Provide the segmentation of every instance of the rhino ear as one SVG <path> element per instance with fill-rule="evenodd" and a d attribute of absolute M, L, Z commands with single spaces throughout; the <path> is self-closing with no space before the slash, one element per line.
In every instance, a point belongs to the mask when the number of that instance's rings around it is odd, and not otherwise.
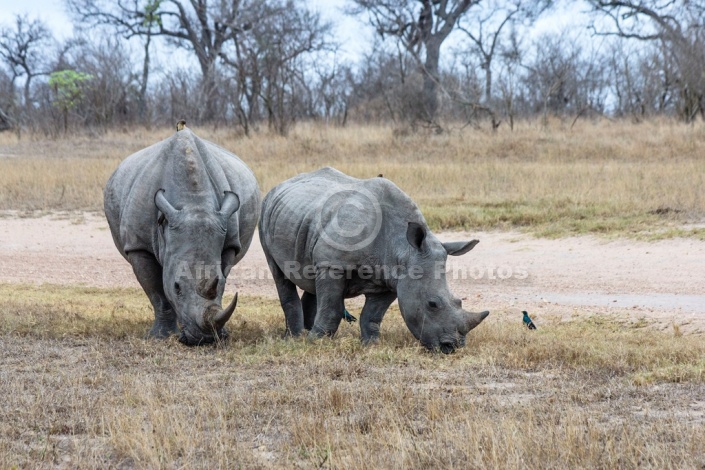
<path fill-rule="evenodd" d="M 424 241 L 426 237 L 426 230 L 424 226 L 420 224 L 413 222 L 409 222 L 408 224 L 406 236 L 409 243 L 413 247 L 418 251 L 422 251 L 422 246 Z"/>
<path fill-rule="evenodd" d="M 162 213 L 166 217 L 167 221 L 174 219 L 177 212 L 178 212 L 168 201 L 164 195 L 165 189 L 160 189 L 155 193 L 154 200 L 157 207 Z"/>
<path fill-rule="evenodd" d="M 479 242 L 479 240 L 473 240 L 468 242 L 452 242 L 442 243 L 448 255 L 455 256 L 459 256 L 464 254 L 468 252 L 474 248 Z"/>
<path fill-rule="evenodd" d="M 240 205 L 240 200 L 236 193 L 229 191 L 225 191 L 225 195 L 219 212 L 224 216 L 226 220 L 229 219 L 231 215 L 239 209 Z"/>

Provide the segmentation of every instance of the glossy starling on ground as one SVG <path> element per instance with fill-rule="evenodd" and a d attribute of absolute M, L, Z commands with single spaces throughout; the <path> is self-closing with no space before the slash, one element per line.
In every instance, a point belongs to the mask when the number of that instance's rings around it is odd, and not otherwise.
<path fill-rule="evenodd" d="M 343 317 L 348 323 L 352 323 L 357 321 L 357 318 L 350 314 L 347 310 L 348 309 L 344 309 Z"/>
<path fill-rule="evenodd" d="M 523 315 L 523 323 L 530 329 L 535 331 L 536 327 L 532 320 L 529 316 L 527 311 L 522 311 Z"/>

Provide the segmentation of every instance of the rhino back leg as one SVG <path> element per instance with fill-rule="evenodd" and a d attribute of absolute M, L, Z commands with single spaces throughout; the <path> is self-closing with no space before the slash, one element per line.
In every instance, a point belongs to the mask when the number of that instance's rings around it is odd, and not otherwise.
<path fill-rule="evenodd" d="M 323 267 L 317 267 L 316 274 L 316 313 L 313 326 L 309 333 L 309 337 L 314 338 L 318 338 L 324 336 L 334 336 L 343 317 L 344 308 L 344 297 L 346 282 L 345 278 L 337 273 L 331 273 L 331 268 Z"/>
<path fill-rule="evenodd" d="M 314 324 L 315 319 L 317 310 L 317 300 L 316 295 L 304 291 L 301 298 L 302 305 L 304 318 L 304 329 L 311 330 Z"/>
<path fill-rule="evenodd" d="M 377 341 L 379 336 L 381 322 L 387 310 L 391 304 L 396 298 L 396 293 L 392 292 L 377 294 L 370 294 L 366 295 L 366 300 L 361 313 L 360 320 L 361 335 L 363 343 L 367 344 Z"/>
<path fill-rule="evenodd" d="M 163 289 L 162 268 L 154 256 L 150 253 L 142 251 L 135 251 L 127 254 L 127 257 L 140 284 L 147 295 L 154 309 L 155 317 L 155 321 L 153 326 L 148 333 L 148 337 L 161 338 L 165 338 L 174 333 L 178 333 L 178 329 L 176 319 L 176 314 L 165 295 Z"/>

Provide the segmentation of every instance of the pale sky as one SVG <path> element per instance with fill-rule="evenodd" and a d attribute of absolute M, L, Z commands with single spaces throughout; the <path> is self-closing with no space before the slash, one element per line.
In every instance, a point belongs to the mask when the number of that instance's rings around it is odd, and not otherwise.
<path fill-rule="evenodd" d="M 28 14 L 31 19 L 39 18 L 49 26 L 58 40 L 65 39 L 71 36 L 73 29 L 71 22 L 65 12 L 63 0 L 0 0 L 0 24 L 9 26 L 17 14 Z M 356 19 L 343 14 L 342 9 L 349 0 L 308 0 L 309 4 L 320 11 L 323 17 L 338 24 L 338 34 L 345 47 L 344 54 L 354 56 L 360 52 L 360 47 L 371 38 L 372 32 Z"/>
<path fill-rule="evenodd" d="M 341 54 L 344 59 L 353 59 L 360 58 L 362 53 L 368 50 L 368 44 L 372 42 L 373 34 L 371 29 L 359 20 L 343 14 L 342 9 L 350 0 L 308 0 L 308 3 L 320 11 L 324 18 L 337 24 L 337 35 L 342 45 Z M 60 40 L 68 38 L 72 35 L 73 27 L 64 10 L 64 0 L 0 0 L 0 24 L 9 26 L 17 14 L 28 14 L 30 19 L 39 18 L 45 22 L 52 30 L 56 38 Z M 585 28 L 586 16 L 579 13 L 586 9 L 584 1 L 579 0 L 567 2 L 558 2 L 557 8 L 549 14 L 542 17 L 533 27 L 531 36 L 535 36 L 543 32 L 572 28 L 577 30 Z"/>
<path fill-rule="evenodd" d="M 70 36 L 72 32 L 72 25 L 68 18 L 64 12 L 62 0 L 26 0 L 22 1 L 12 0 L 0 0 L 0 24 L 9 26 L 17 14 L 28 14 L 30 19 L 34 19 L 39 18 L 47 24 L 52 30 L 57 38 L 65 38 Z"/>

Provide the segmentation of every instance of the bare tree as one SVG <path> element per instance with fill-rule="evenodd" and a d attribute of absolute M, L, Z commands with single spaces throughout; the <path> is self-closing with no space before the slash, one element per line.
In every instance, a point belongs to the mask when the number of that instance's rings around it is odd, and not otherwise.
<path fill-rule="evenodd" d="M 670 56 L 661 43 L 655 43 L 647 45 L 640 44 L 636 47 L 630 47 L 620 42 L 613 45 L 609 59 L 611 72 L 610 77 L 610 85 L 616 101 L 613 113 L 618 116 L 631 116 L 634 121 L 639 122 L 652 115 L 678 113 L 677 104 L 679 100 L 677 81 L 678 72 Z"/>
<path fill-rule="evenodd" d="M 251 125 L 259 120 L 262 113 L 266 114 L 269 129 L 285 135 L 298 115 L 304 113 L 312 100 L 303 96 L 312 94 L 315 66 L 319 58 L 334 47 L 330 33 L 331 25 L 321 20 L 320 15 L 306 7 L 304 2 L 296 0 L 271 0 L 260 4 L 252 12 L 256 18 L 251 24 L 246 35 L 240 35 L 220 52 L 220 57 L 223 62 L 233 68 L 238 88 L 237 113 L 241 124 L 248 134 Z"/>
<path fill-rule="evenodd" d="M 53 37 L 44 23 L 40 20 L 31 20 L 25 15 L 16 15 L 14 28 L 3 27 L 0 31 L 0 55 L 9 68 L 11 75 L 11 82 L 14 86 L 16 80 L 21 77 L 25 77 L 24 90 L 24 106 L 26 110 L 31 105 L 31 84 L 33 79 L 38 76 L 47 74 L 45 56 L 47 48 Z"/>
<path fill-rule="evenodd" d="M 14 97 L 15 91 L 8 74 L 0 67 L 0 132 L 12 129 L 15 125 L 14 120 L 9 116 L 10 111 L 8 111 L 14 102 Z"/>
<path fill-rule="evenodd" d="M 81 42 L 73 47 L 65 59 L 67 68 L 85 73 L 91 77 L 84 94 L 84 98 L 74 112 L 84 126 L 95 126 L 101 128 L 107 128 L 116 123 L 128 123 L 136 114 L 139 118 L 140 96 L 139 74 L 134 73 L 129 54 L 125 48 L 119 46 L 120 38 L 102 36 L 98 39 L 80 38 Z"/>
<path fill-rule="evenodd" d="M 359 15 L 365 13 L 369 14 L 369 20 L 381 37 L 392 37 L 399 41 L 407 51 L 411 53 L 422 66 L 423 76 L 423 87 L 422 96 L 423 114 L 422 118 L 431 123 L 435 123 L 438 109 L 438 97 L 437 93 L 440 77 L 439 70 L 442 45 L 455 29 L 458 21 L 470 8 L 481 0 L 352 0 L 357 6 L 352 12 Z"/>
<path fill-rule="evenodd" d="M 515 28 L 510 29 L 509 42 L 501 49 L 500 54 L 502 69 L 499 78 L 500 97 L 503 104 L 504 110 L 509 122 L 510 129 L 514 131 L 514 126 L 516 111 L 515 101 L 518 78 L 519 70 L 521 66 L 522 56 L 520 41 Z"/>
<path fill-rule="evenodd" d="M 589 0 L 595 11 L 603 14 L 612 20 L 613 29 L 605 31 L 593 25 L 593 31 L 599 35 L 612 35 L 627 39 L 643 41 L 657 41 L 663 44 L 671 56 L 678 72 L 678 82 L 681 95 L 681 115 L 686 122 L 692 121 L 698 113 L 705 119 L 705 2 L 692 0 L 688 1 L 660 0 L 622 0 L 618 1 L 598 0 Z"/>
<path fill-rule="evenodd" d="M 485 0 L 472 10 L 472 14 L 465 15 L 461 20 L 458 27 L 469 38 L 481 60 L 480 65 L 485 74 L 485 89 L 484 100 L 486 105 L 491 106 L 492 94 L 492 64 L 501 42 L 501 37 L 507 26 L 517 21 L 532 22 L 551 4 L 550 0 L 539 1 L 535 0 Z"/>
<path fill-rule="evenodd" d="M 533 44 L 532 59 L 524 64 L 526 71 L 523 82 L 528 100 L 533 112 L 542 114 L 544 123 L 546 123 L 549 113 L 556 115 L 573 115 L 579 117 L 590 110 L 600 113 L 604 112 L 605 95 L 607 88 L 605 58 L 599 54 L 599 48 L 590 48 L 591 44 L 581 40 L 573 32 L 563 31 L 559 33 L 546 34 L 538 38 Z"/>
<path fill-rule="evenodd" d="M 78 21 L 87 24 L 102 24 L 111 25 L 127 38 L 135 36 L 163 36 L 178 46 L 190 49 L 194 54 L 200 67 L 202 79 L 201 86 L 205 104 L 201 118 L 207 120 L 215 118 L 218 96 L 216 82 L 216 66 L 224 46 L 238 35 L 251 27 L 250 20 L 245 18 L 248 8 L 259 3 L 257 0 L 212 0 L 148 0 L 146 8 L 143 0 L 66 0 L 69 9 Z"/>
<path fill-rule="evenodd" d="M 416 101 L 420 87 L 421 77 L 419 73 L 415 71 L 417 64 L 402 48 L 390 48 L 375 40 L 372 51 L 366 53 L 355 71 L 348 74 L 346 78 L 347 84 L 350 88 L 349 97 L 347 101 L 347 111 L 351 118 L 368 123 L 391 122 L 398 124 L 402 123 L 414 125 L 415 113 L 418 109 Z"/>
<path fill-rule="evenodd" d="M 314 70 L 317 78 L 315 86 L 314 95 L 315 102 L 314 106 L 321 107 L 321 114 L 326 125 L 330 124 L 332 120 L 336 117 L 338 118 L 337 124 L 345 126 L 347 122 L 351 90 L 351 84 L 353 73 L 352 69 L 347 66 L 336 63 L 332 67 L 315 65 Z"/>

